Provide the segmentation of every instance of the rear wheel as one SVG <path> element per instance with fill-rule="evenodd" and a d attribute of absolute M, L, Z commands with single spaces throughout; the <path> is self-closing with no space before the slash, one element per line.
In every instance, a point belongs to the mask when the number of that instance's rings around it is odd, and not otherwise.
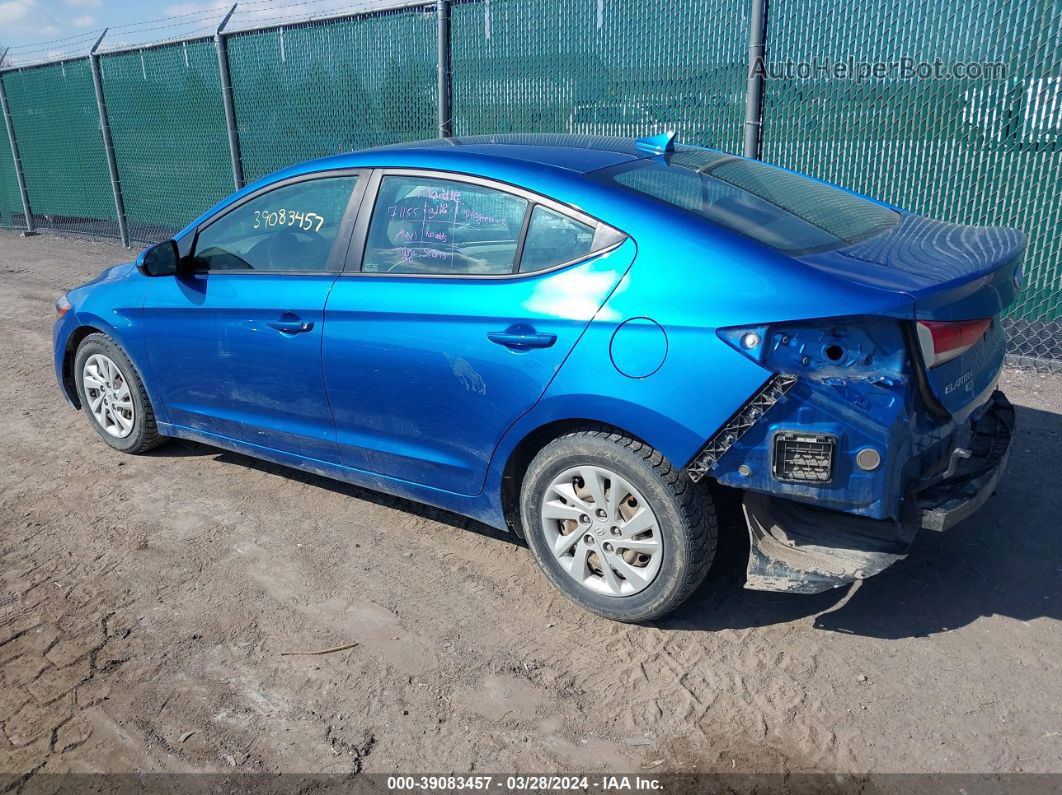
<path fill-rule="evenodd" d="M 573 432 L 550 443 L 530 462 L 521 491 L 521 514 L 526 537 L 537 560 L 549 579 L 571 600 L 600 615 L 619 621 L 636 622 L 660 618 L 682 603 L 704 579 L 714 555 L 717 534 L 714 508 L 708 494 L 671 465 L 659 452 L 645 444 L 606 430 Z"/>
<path fill-rule="evenodd" d="M 74 364 L 75 381 L 80 400 L 92 427 L 109 446 L 126 453 L 141 453 L 161 445 L 166 439 L 158 433 L 152 406 L 142 383 L 132 363 L 124 352 L 113 340 L 100 332 L 85 337 L 78 347 Z"/>

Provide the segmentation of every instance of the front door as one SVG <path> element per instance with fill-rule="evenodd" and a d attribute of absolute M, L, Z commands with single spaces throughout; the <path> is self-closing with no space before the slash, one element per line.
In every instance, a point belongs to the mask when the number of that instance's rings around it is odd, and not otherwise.
<path fill-rule="evenodd" d="M 361 219 L 352 249 L 355 270 L 338 278 L 326 306 L 323 365 L 343 462 L 357 469 L 465 495 L 481 491 L 490 457 L 503 432 L 538 400 L 586 326 L 630 266 L 635 246 L 613 230 L 582 215 L 520 192 L 423 173 L 384 172 L 370 219 Z"/>
<path fill-rule="evenodd" d="M 188 266 L 179 276 L 152 279 L 144 308 L 147 347 L 153 379 L 172 423 L 260 447 L 333 463 L 339 462 L 334 427 L 323 382 L 320 357 L 324 306 L 344 256 L 350 232 L 348 208 L 358 175 L 348 173 L 303 179 L 260 192 L 204 224 L 198 231 Z"/>

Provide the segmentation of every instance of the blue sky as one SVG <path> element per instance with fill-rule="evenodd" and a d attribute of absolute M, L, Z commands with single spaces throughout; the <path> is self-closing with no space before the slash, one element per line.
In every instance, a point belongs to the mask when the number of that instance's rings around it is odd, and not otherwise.
<path fill-rule="evenodd" d="M 0 0 L 0 42 L 5 46 L 16 46 L 48 41 L 78 34 L 84 34 L 90 30 L 124 22 L 135 21 L 148 17 L 167 16 L 170 12 L 162 10 L 167 6 L 129 0 Z"/>
<path fill-rule="evenodd" d="M 141 44 L 160 39 L 211 32 L 234 0 L 178 0 L 154 3 L 141 0 L 0 0 L 0 51 L 11 46 L 10 63 L 33 62 L 86 52 L 104 27 L 111 28 L 103 49 Z M 241 2 L 231 28 L 249 27 L 265 22 L 269 24 L 344 11 L 375 3 L 381 0 L 249 0 Z"/>

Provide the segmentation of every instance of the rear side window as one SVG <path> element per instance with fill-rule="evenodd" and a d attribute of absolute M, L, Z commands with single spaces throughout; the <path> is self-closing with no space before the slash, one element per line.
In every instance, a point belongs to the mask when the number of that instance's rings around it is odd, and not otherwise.
<path fill-rule="evenodd" d="M 593 248 L 596 229 L 541 205 L 536 205 L 533 210 L 520 262 L 520 272 L 530 272 L 577 260 L 589 255 Z"/>
<path fill-rule="evenodd" d="M 469 183 L 421 177 L 388 176 L 383 178 L 369 227 L 363 264 L 364 272 L 407 274 L 508 274 L 513 272 L 528 201 L 514 195 Z"/>
<path fill-rule="evenodd" d="M 895 211 L 828 185 L 766 164 L 716 152 L 693 149 L 681 149 L 667 158 L 648 158 L 596 173 L 597 179 L 640 193 L 703 217 L 714 223 L 786 253 L 796 255 L 848 245 L 884 232 L 898 223 L 900 215 Z"/>
<path fill-rule="evenodd" d="M 329 256 L 357 178 L 353 175 L 313 179 L 279 187 L 255 197 L 222 216 L 200 232 L 195 245 L 194 264 L 196 271 L 322 272 L 327 269 Z"/>

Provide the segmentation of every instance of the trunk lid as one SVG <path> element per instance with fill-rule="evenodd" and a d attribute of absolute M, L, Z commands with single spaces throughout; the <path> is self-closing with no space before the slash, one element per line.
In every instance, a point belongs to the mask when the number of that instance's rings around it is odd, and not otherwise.
<path fill-rule="evenodd" d="M 928 385 L 941 404 L 959 420 L 982 403 L 991 394 L 1004 358 L 1005 339 L 998 315 L 1013 302 L 1020 288 L 1022 259 L 1027 239 L 1020 230 L 1001 227 L 980 227 L 945 223 L 906 214 L 895 227 L 882 234 L 845 247 L 800 258 L 808 265 L 857 283 L 907 294 L 912 300 L 912 320 L 950 323 L 993 318 L 980 340 L 956 357 L 926 369 Z"/>

